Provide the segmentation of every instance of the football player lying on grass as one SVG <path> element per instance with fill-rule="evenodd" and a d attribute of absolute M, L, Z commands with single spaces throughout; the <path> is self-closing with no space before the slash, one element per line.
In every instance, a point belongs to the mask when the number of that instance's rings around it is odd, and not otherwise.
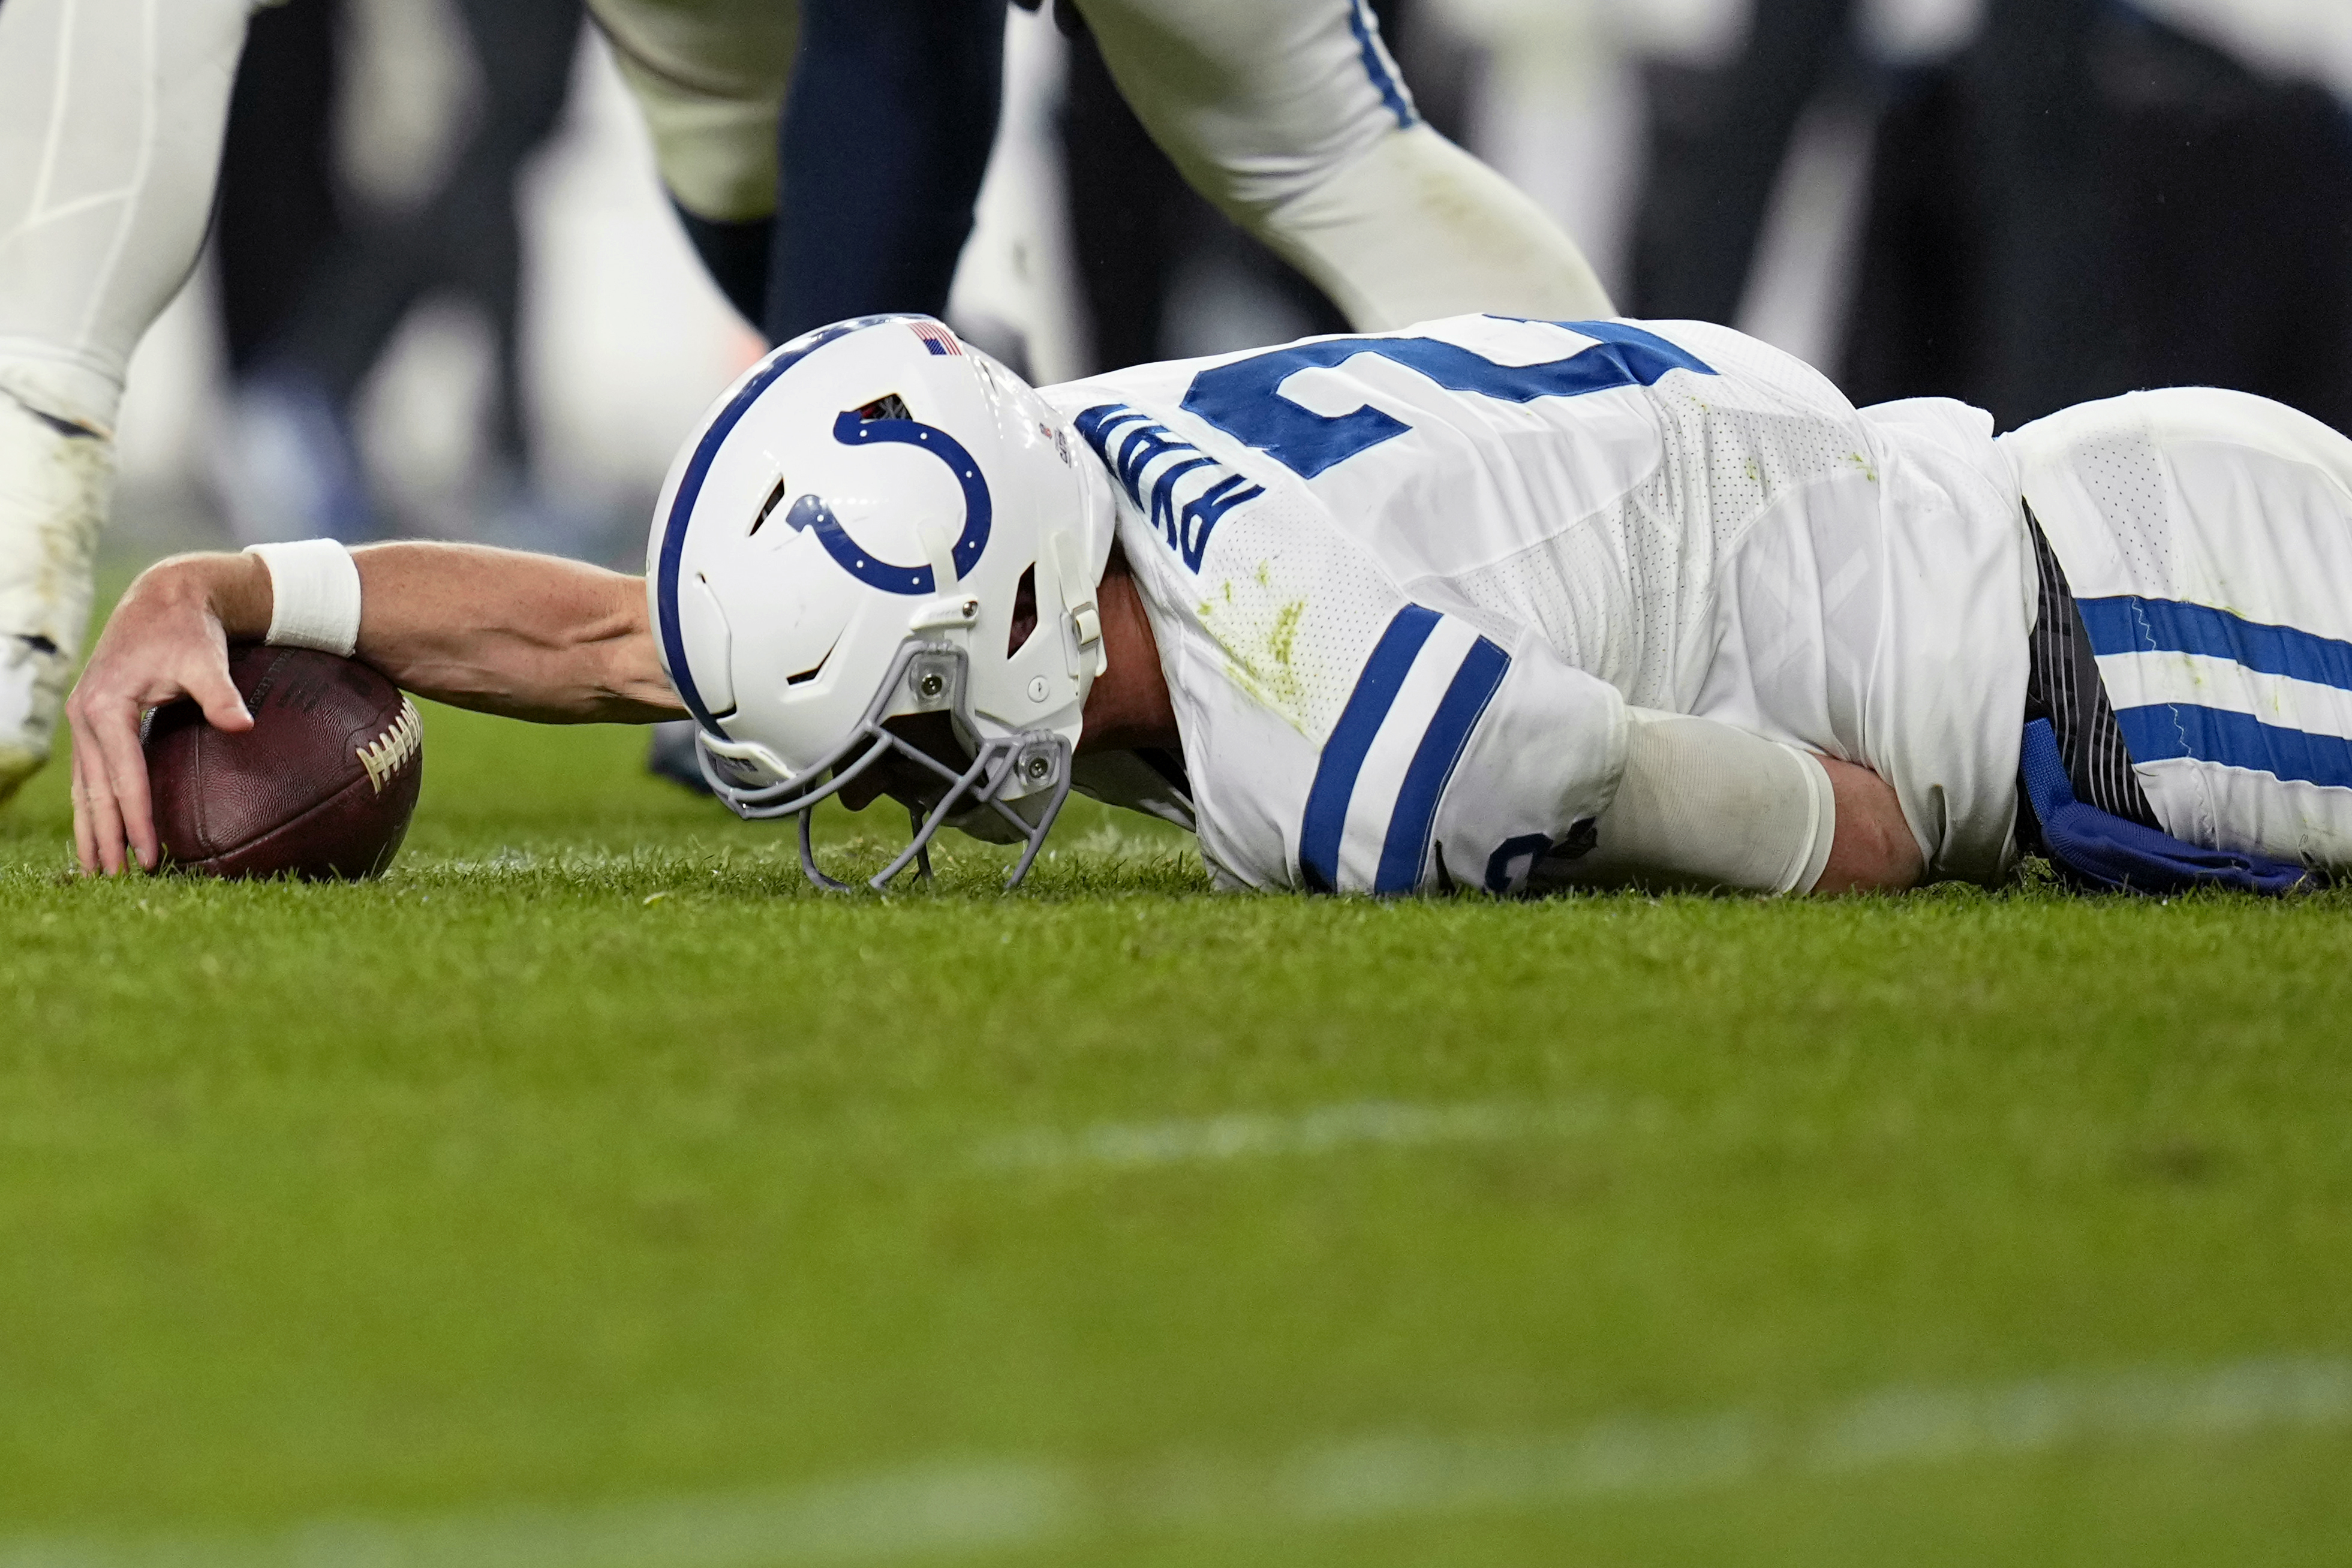
<path fill-rule="evenodd" d="M 644 580 L 549 559 L 454 545 L 303 543 L 160 563 L 125 596 L 71 699 L 78 853 L 89 872 L 157 863 L 137 728 L 142 710 L 189 693 L 224 727 L 249 722 L 224 673 L 224 643 L 256 637 L 356 653 L 414 692 L 540 721 L 696 719 L 706 776 L 741 816 L 800 816 L 807 872 L 809 807 L 892 794 L 915 813 L 914 840 L 873 885 L 913 864 L 942 824 L 1023 845 L 1020 880 L 1070 789 L 1192 826 L 1221 884 L 1383 893 L 1640 882 L 1790 892 L 1902 888 L 1924 878 L 1999 879 L 2029 849 L 2090 886 L 2284 888 L 2352 852 L 2352 441 L 2287 409 L 2229 392 L 2144 392 L 2067 411 L 1997 440 L 1980 411 L 1931 399 L 1857 411 L 1803 363 L 1717 326 L 1475 318 L 1133 370 L 1039 392 L 923 317 L 847 321 L 784 345 L 730 388 L 677 459 L 656 517 Z"/>

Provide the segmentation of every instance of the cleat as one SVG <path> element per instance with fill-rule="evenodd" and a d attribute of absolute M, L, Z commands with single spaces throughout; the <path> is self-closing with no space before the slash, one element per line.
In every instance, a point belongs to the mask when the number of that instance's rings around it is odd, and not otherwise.
<path fill-rule="evenodd" d="M 48 759 L 59 715 L 87 628 L 97 544 L 109 505 L 114 475 L 114 444 L 110 433 L 47 412 L 5 381 L 0 381 L 0 801 L 5 801 Z"/>

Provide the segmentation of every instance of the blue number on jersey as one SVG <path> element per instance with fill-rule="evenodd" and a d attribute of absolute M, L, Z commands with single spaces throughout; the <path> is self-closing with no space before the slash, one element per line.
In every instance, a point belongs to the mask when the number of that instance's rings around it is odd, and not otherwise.
<path fill-rule="evenodd" d="M 1712 369 L 1684 350 L 1651 332 L 1616 321 L 1572 321 L 1555 324 L 1600 341 L 1561 360 L 1525 366 L 1503 365 L 1461 345 L 1429 338 L 1346 338 L 1295 344 L 1202 371 L 1193 379 L 1181 406 L 1308 479 L 1410 428 L 1389 413 L 1366 405 L 1337 417 L 1318 413 L 1280 394 L 1286 378 L 1304 369 L 1335 367 L 1360 354 L 1372 354 L 1410 368 L 1449 391 L 1474 392 L 1520 404 L 1543 397 L 1577 395 L 1631 385 L 1651 385 L 1672 369 L 1713 375 Z"/>

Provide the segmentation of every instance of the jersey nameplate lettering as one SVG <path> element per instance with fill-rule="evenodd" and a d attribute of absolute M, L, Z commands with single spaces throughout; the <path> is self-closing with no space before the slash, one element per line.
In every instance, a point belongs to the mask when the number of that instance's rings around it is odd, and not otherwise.
<path fill-rule="evenodd" d="M 1212 532 L 1226 513 L 1265 494 L 1263 487 L 1222 465 L 1149 417 L 1125 404 L 1110 404 L 1088 409 L 1076 417 L 1076 427 L 1137 507 L 1142 509 L 1188 570 L 1198 573 Z M 1180 507 L 1177 499 L 1180 485 L 1193 493 Z"/>

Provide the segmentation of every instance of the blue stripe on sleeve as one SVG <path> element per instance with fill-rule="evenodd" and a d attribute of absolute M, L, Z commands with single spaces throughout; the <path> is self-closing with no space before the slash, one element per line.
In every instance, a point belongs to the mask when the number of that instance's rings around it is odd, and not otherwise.
<path fill-rule="evenodd" d="M 2223 658 L 2259 672 L 2352 691 L 2352 643 L 2283 626 L 2250 621 L 2213 607 L 2168 600 L 2118 596 L 2076 601 L 2095 655 L 2111 655 L 2153 652 L 2174 652 Z"/>
<path fill-rule="evenodd" d="M 1468 652 L 1428 726 L 1408 768 L 1391 815 L 1377 872 L 1374 892 L 1384 894 L 1411 893 L 1418 885 L 1441 799 L 1471 734 L 1503 680 L 1511 661 L 1497 644 L 1481 636 Z"/>
<path fill-rule="evenodd" d="M 1360 55 L 1367 72 L 1401 129 L 1409 129 L 1418 122 L 1417 113 L 1387 67 L 1366 12 L 1366 0 L 1349 0 L 1350 27 L 1359 44 Z"/>
<path fill-rule="evenodd" d="M 2118 709 L 2116 716 L 2133 761 L 2139 763 L 2189 758 L 2327 787 L 2352 788 L 2352 740 L 2264 724 L 2246 713 L 2192 705 L 2161 704 Z"/>
<path fill-rule="evenodd" d="M 1319 758 L 1303 818 L 1299 852 L 1301 882 L 1311 891 L 1328 893 L 1337 889 L 1339 862 L 1349 801 L 1364 760 L 1418 653 L 1440 621 L 1437 612 L 1409 603 L 1391 619 L 1374 648 Z"/>

